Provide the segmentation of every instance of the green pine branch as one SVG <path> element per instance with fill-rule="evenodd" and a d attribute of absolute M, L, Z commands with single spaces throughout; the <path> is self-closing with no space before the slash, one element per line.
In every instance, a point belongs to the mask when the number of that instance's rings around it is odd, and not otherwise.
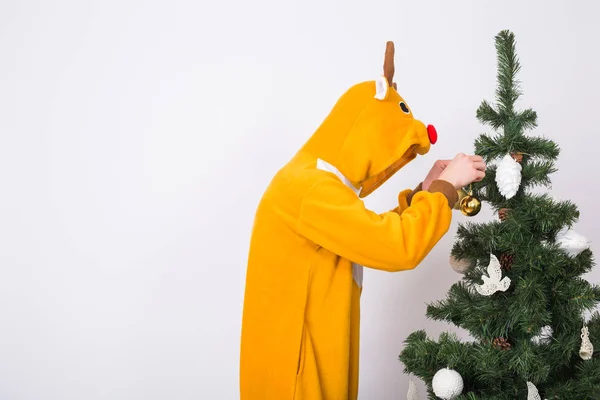
<path fill-rule="evenodd" d="M 520 136 L 509 141 L 506 137 L 497 135 L 494 138 L 482 133 L 475 141 L 475 153 L 483 157 L 485 161 L 489 163 L 504 156 L 505 155 L 512 152 L 527 152 L 527 159 L 557 160 L 560 150 L 556 143 L 547 138 Z"/>
<path fill-rule="evenodd" d="M 521 68 L 520 63 L 516 55 L 516 46 L 514 34 L 507 30 L 503 30 L 496 37 L 496 48 L 498 56 L 497 67 L 497 78 L 498 86 L 496 92 L 496 96 L 499 113 L 509 116 L 514 115 L 514 105 L 521 94 L 520 87 L 520 83 L 516 78 L 517 74 Z"/>

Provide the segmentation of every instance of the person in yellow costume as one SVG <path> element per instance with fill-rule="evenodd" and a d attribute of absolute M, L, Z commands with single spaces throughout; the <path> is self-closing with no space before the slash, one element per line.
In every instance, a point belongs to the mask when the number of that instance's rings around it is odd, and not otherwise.
<path fill-rule="evenodd" d="M 451 161 L 437 162 L 423 182 L 414 190 L 407 189 L 399 192 L 397 208 L 380 214 L 366 209 L 362 199 L 370 194 L 401 168 L 417 156 L 426 154 L 437 139 L 436 129 L 416 120 L 393 80 L 393 43 L 388 41 L 384 64 L 384 75 L 375 81 L 359 83 L 343 94 L 322 124 L 295 156 L 276 174 L 263 196 L 256 212 L 248 260 L 242 324 L 240 363 L 240 400 L 355 400 L 358 396 L 359 337 L 360 302 L 363 267 L 392 272 L 414 269 L 449 229 L 458 189 L 485 176 L 485 164 L 481 157 L 460 154 Z"/>

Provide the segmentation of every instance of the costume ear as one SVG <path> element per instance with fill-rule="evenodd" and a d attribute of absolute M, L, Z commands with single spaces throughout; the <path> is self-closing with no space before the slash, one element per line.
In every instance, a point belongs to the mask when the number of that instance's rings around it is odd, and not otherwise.
<path fill-rule="evenodd" d="M 384 69 L 384 75 L 380 77 L 376 80 L 376 91 L 375 98 L 379 100 L 385 100 L 389 93 L 389 89 L 391 85 L 395 90 L 397 86 L 395 82 L 393 82 L 393 78 L 395 70 L 394 61 L 394 56 L 395 52 L 394 43 L 390 41 L 386 42 L 386 47 L 383 71 Z"/>
<path fill-rule="evenodd" d="M 387 78 L 385 76 L 381 76 L 375 81 L 376 87 L 376 93 L 374 97 L 379 100 L 384 100 L 387 98 L 389 91 L 389 86 Z"/>

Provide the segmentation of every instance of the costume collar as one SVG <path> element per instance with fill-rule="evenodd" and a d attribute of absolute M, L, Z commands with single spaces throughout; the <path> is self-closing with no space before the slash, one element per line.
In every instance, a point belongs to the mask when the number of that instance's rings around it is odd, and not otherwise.
<path fill-rule="evenodd" d="M 360 188 L 356 189 L 349 180 L 334 166 L 321 159 L 317 159 L 317 168 L 334 174 L 347 186 L 358 196 L 359 192 L 360 192 Z"/>

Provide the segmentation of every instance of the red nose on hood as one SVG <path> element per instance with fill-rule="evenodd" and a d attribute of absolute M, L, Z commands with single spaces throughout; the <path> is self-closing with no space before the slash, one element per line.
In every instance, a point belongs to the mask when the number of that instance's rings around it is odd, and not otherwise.
<path fill-rule="evenodd" d="M 429 125 L 428 124 L 427 129 L 429 140 L 431 144 L 435 144 L 437 141 L 438 137 L 436 129 L 433 125 Z"/>

